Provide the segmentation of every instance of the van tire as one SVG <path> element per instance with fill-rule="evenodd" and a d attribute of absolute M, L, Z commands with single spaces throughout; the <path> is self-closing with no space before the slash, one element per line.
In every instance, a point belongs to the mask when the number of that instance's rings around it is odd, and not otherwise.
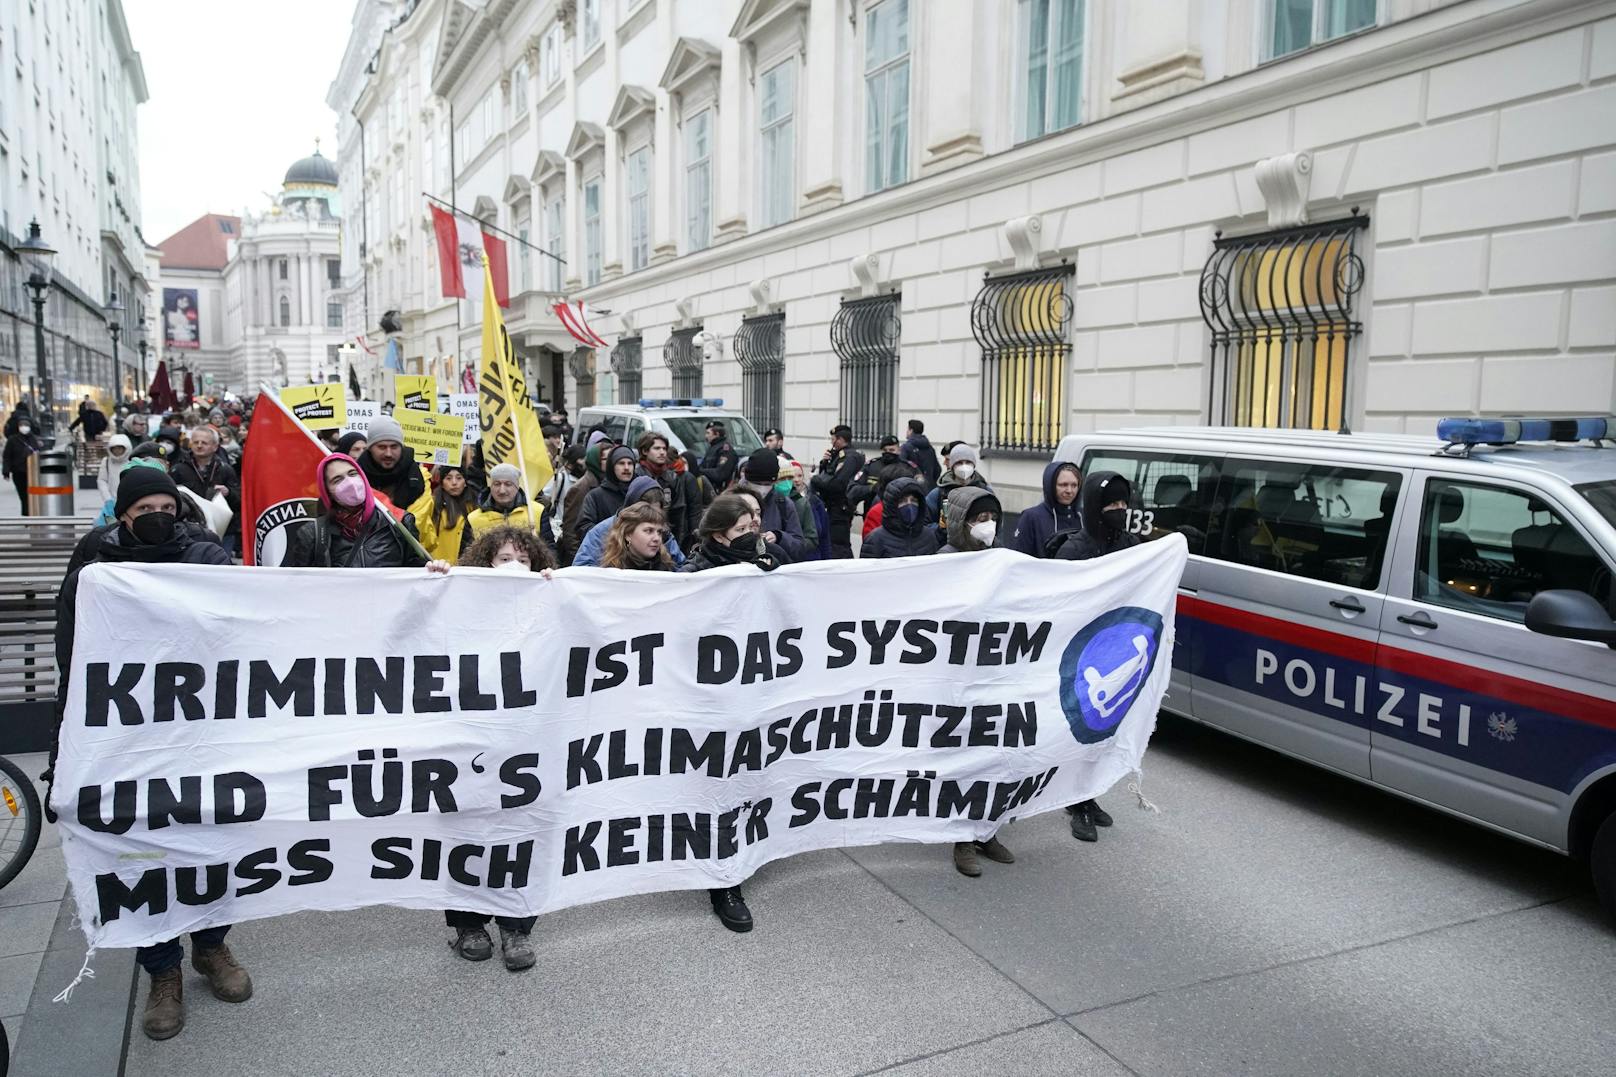
<path fill-rule="evenodd" d="M 1596 833 L 1590 849 L 1589 863 L 1596 891 L 1604 911 L 1612 920 L 1616 922 L 1616 810 L 1605 818 Z"/>

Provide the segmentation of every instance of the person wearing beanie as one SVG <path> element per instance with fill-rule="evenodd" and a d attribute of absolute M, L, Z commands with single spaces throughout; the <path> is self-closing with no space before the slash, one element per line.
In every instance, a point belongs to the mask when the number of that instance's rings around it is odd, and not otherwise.
<path fill-rule="evenodd" d="M 114 503 L 115 523 L 85 536 L 92 546 L 71 564 L 57 595 L 55 649 L 58 673 L 55 724 L 45 780 L 52 783 L 68 689 L 76 631 L 76 592 L 84 565 L 95 563 L 176 563 L 230 566 L 230 557 L 216 541 L 199 540 L 191 529 L 178 522 L 181 493 L 162 467 L 131 466 L 121 474 Z M 152 1039 L 168 1039 L 183 1029 L 184 1021 L 182 961 L 185 953 L 178 937 L 137 949 L 136 960 L 152 980 L 142 1021 L 145 1034 Z M 216 998 L 238 1004 L 252 995 L 252 981 L 223 940 L 232 926 L 220 925 L 191 933 L 193 967 L 207 979 Z M 154 852 L 162 852 L 162 836 L 154 836 Z"/>
<path fill-rule="evenodd" d="M 476 536 L 495 527 L 510 526 L 533 532 L 543 541 L 548 543 L 542 524 L 544 508 L 542 504 L 530 504 L 522 486 L 523 474 L 516 465 L 507 462 L 498 464 L 488 469 L 488 487 L 477 501 L 477 507 L 470 515 L 467 522 L 470 532 L 467 542 L 475 541 Z"/>
<path fill-rule="evenodd" d="M 366 434 L 355 431 L 351 431 L 344 434 L 338 439 L 336 451 L 357 460 L 363 455 L 368 444 Z"/>
<path fill-rule="evenodd" d="M 765 447 L 754 451 L 743 465 L 736 489 L 752 493 L 759 505 L 759 531 L 766 543 L 777 545 L 792 563 L 809 559 L 812 547 L 803 535 L 800 517 L 795 505 L 790 502 L 789 493 L 782 493 L 775 488 L 780 481 L 781 459 L 775 451 Z"/>
<path fill-rule="evenodd" d="M 628 486 L 632 482 L 638 462 L 637 451 L 621 445 L 610 452 L 604 474 L 598 486 L 589 492 L 582 504 L 577 523 L 580 547 L 583 538 L 597 523 L 613 516 L 620 511 L 625 502 Z"/>
<path fill-rule="evenodd" d="M 608 442 L 604 439 L 587 444 L 584 455 L 584 471 L 566 492 L 563 499 L 560 546 L 557 552 L 558 562 L 564 567 L 570 564 L 582 540 L 585 531 L 579 526 L 583 505 L 590 493 L 597 488 L 603 476 L 603 465 L 602 454 Z"/>
<path fill-rule="evenodd" d="M 312 522 L 294 531 L 281 564 L 287 567 L 339 567 L 372 568 L 423 567 L 428 561 L 407 537 L 413 530 L 413 520 L 407 513 L 402 522 L 396 520 L 386 507 L 378 503 L 361 467 L 353 458 L 334 453 L 324 457 L 316 467 L 315 478 L 321 509 Z"/>
<path fill-rule="evenodd" d="M 597 523 L 585 535 L 572 563 L 575 566 L 600 566 L 607 539 L 614 523 L 630 505 L 643 504 L 655 507 L 661 513 L 668 499 L 667 490 L 654 478 L 647 475 L 636 475 L 628 486 L 623 509 L 612 517 Z M 660 548 L 666 551 L 674 568 L 683 565 L 684 555 L 667 522 L 666 514 Z"/>
<path fill-rule="evenodd" d="M 415 462 L 414 450 L 404 445 L 402 426 L 391 417 L 379 416 L 371 421 L 364 452 L 356 458 L 372 490 L 383 495 L 397 508 L 406 509 L 415 504 L 426 491 L 426 481 L 421 469 Z"/>
<path fill-rule="evenodd" d="M 992 492 L 993 489 L 980 469 L 977 451 L 974 447 L 963 442 L 954 444 L 944 452 L 948 463 L 948 470 L 943 473 L 937 485 L 927 495 L 925 503 L 925 516 L 928 521 L 934 521 L 940 545 L 947 542 L 948 536 L 945 505 L 952 490 L 962 486 L 973 486 Z"/>
<path fill-rule="evenodd" d="M 159 428 L 153 439 L 163 450 L 165 457 L 172 461 L 178 458 L 184 440 L 182 427 L 175 425 L 165 425 Z"/>

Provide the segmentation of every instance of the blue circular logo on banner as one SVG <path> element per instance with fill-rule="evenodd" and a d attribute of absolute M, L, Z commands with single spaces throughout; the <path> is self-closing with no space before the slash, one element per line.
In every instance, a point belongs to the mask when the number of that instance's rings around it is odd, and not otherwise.
<path fill-rule="evenodd" d="M 1147 681 L 1154 666 L 1163 632 L 1162 618 L 1154 611 L 1138 607 L 1120 607 L 1101 615 L 1073 637 L 1063 653 L 1060 669 L 1062 706 L 1072 733 L 1080 743 L 1098 743 L 1113 735 Z"/>

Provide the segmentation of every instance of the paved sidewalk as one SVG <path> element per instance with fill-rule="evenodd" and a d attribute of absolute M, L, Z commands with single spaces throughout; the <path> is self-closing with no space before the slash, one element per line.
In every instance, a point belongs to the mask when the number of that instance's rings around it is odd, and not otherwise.
<path fill-rule="evenodd" d="M 58 830 L 46 820 L 37 849 L 22 873 L 0 892 L 0 1013 L 15 1053 L 28 1004 L 65 894 L 66 880 Z M 31 777 L 45 768 L 45 753 L 10 757 Z M 44 785 L 35 782 L 43 801 Z"/>

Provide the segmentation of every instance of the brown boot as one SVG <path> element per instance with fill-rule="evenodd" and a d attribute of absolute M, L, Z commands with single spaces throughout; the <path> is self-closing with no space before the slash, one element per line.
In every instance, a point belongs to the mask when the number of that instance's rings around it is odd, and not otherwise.
<path fill-rule="evenodd" d="M 150 989 L 143 1018 L 143 1030 L 151 1040 L 165 1040 L 176 1035 L 183 1029 L 185 1016 L 183 1002 L 183 980 L 181 968 L 177 967 L 151 975 Z"/>
<path fill-rule="evenodd" d="M 252 994 L 252 982 L 247 972 L 236 960 L 227 945 L 223 944 L 210 949 L 194 948 L 192 963 L 195 970 L 207 979 L 214 995 L 219 1000 L 231 1003 L 239 1003 L 248 1000 Z"/>
<path fill-rule="evenodd" d="M 978 858 L 976 846 L 971 842 L 955 842 L 953 855 L 954 865 L 959 872 L 968 877 L 979 877 L 982 873 L 982 869 Z"/>

